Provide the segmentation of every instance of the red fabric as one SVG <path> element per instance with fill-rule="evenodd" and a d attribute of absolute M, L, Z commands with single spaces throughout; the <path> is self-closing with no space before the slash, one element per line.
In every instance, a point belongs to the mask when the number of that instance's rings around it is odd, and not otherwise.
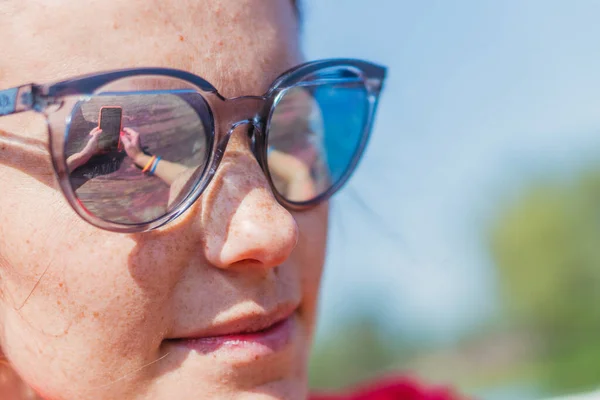
<path fill-rule="evenodd" d="M 445 388 L 438 388 L 436 389 L 426 388 L 414 381 L 409 379 L 397 379 L 395 380 L 387 380 L 383 381 L 363 387 L 353 392 L 340 395 L 318 394 L 311 396 L 310 400 L 460 400 L 464 398 L 458 397 L 452 390 Z"/>

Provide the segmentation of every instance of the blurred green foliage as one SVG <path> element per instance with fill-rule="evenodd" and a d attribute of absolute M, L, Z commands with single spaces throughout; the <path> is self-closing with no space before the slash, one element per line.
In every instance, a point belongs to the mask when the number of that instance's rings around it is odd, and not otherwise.
<path fill-rule="evenodd" d="M 573 392 L 600 386 L 600 173 L 597 168 L 594 172 L 586 172 L 574 180 L 541 184 L 529 189 L 516 201 L 499 215 L 492 227 L 490 245 L 492 255 L 497 267 L 509 325 L 530 333 L 539 343 L 539 350 L 535 356 L 539 362 L 539 378 L 541 386 L 549 393 Z"/>
<path fill-rule="evenodd" d="M 382 328 L 369 309 L 357 310 L 353 317 L 317 344 L 311 359 L 310 370 L 311 387 L 321 389 L 336 389 L 353 385 L 381 374 L 408 371 L 415 373 L 425 380 L 452 384 L 467 392 L 475 390 L 483 393 L 492 388 L 509 388 L 516 384 L 530 386 L 541 395 L 555 395 L 578 392 L 600 387 L 600 168 L 592 168 L 569 179 L 553 179 L 525 187 L 518 198 L 498 210 L 486 232 L 490 252 L 497 271 L 504 309 L 498 317 L 466 334 L 459 343 L 449 344 L 447 348 L 418 343 Z"/>

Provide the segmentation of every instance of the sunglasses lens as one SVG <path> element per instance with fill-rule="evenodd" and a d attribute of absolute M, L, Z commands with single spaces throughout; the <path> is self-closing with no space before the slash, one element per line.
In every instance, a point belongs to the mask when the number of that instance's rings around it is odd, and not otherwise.
<path fill-rule="evenodd" d="M 294 87 L 285 90 L 278 99 L 273 110 L 267 135 L 267 158 L 270 175 L 276 190 L 288 201 L 299 203 L 308 202 L 329 191 L 335 186 L 341 184 L 348 177 L 359 158 L 364 142 L 369 110 L 368 95 L 363 81 L 349 74 L 331 76 L 327 74 L 312 76 Z"/>
<path fill-rule="evenodd" d="M 206 166 L 212 144 L 211 140 L 212 120 L 207 104 L 200 94 L 192 90 L 138 90 L 107 91 L 78 100 L 68 118 L 65 133 L 65 155 L 70 182 L 78 202 L 88 212 L 108 222 L 130 225 L 149 223 L 166 215 L 184 201 L 196 186 Z"/>

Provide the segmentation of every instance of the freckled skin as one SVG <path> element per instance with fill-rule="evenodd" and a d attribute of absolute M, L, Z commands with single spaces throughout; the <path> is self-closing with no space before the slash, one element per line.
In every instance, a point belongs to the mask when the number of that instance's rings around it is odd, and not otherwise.
<path fill-rule="evenodd" d="M 276 203 L 267 182 L 249 148 L 243 129 L 235 131 L 216 176 L 199 201 L 176 221 L 158 231 L 131 235 L 104 232 L 85 223 L 71 210 L 53 180 L 50 159 L 42 156 L 33 163 L 27 155 L 19 155 L 18 169 L 5 146 L 0 150 L 0 344 L 13 369 L 47 399 L 306 399 L 306 364 L 314 323 L 318 289 L 324 257 L 328 210 L 326 204 L 302 213 L 291 213 Z M 203 0 L 168 2 L 141 0 L 99 0 L 11 1 L 0 2 L 0 55 L 0 89 L 29 82 L 47 82 L 100 70 L 146 66 L 181 68 L 204 77 L 228 97 L 263 93 L 276 76 L 302 60 L 298 45 L 296 17 L 288 0 Z M 297 317 L 300 332 L 290 349 L 267 359 L 233 367 L 219 362 L 210 353 L 181 359 L 167 354 L 161 342 L 171 335 L 228 320 L 236 315 L 260 313 L 288 300 L 301 303 Z M 47 140 L 42 116 L 28 113 L 0 119 L 0 130 L 27 138 Z"/>

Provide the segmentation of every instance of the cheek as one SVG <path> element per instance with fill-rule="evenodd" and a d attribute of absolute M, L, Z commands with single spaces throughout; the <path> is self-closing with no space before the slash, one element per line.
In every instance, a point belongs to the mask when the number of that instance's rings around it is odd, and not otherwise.
<path fill-rule="evenodd" d="M 110 381 L 152 358 L 150 350 L 157 347 L 168 321 L 162 319 L 170 285 L 177 280 L 172 269 L 152 267 L 152 259 L 132 237 L 101 231 L 82 221 L 68 205 L 60 192 L 40 184 L 28 177 L 15 174 L 10 181 L 23 183 L 0 199 L 0 210 L 11 210 L 10 213 L 0 211 L 0 270 L 2 296 L 0 300 L 3 330 L 2 345 L 9 359 L 29 382 L 41 382 L 44 388 L 61 387 L 74 378 L 78 385 L 96 386 Z M 143 268 L 151 268 L 154 274 L 143 273 Z"/>
<path fill-rule="evenodd" d="M 327 233 L 328 227 L 329 205 L 325 203 L 313 209 L 293 214 L 299 226 L 300 238 L 298 244 L 292 257 L 298 257 L 296 264 L 300 269 L 299 273 L 302 284 L 303 296 L 303 313 L 306 317 L 310 328 L 312 329 L 315 321 L 317 300 L 325 257 Z"/>

